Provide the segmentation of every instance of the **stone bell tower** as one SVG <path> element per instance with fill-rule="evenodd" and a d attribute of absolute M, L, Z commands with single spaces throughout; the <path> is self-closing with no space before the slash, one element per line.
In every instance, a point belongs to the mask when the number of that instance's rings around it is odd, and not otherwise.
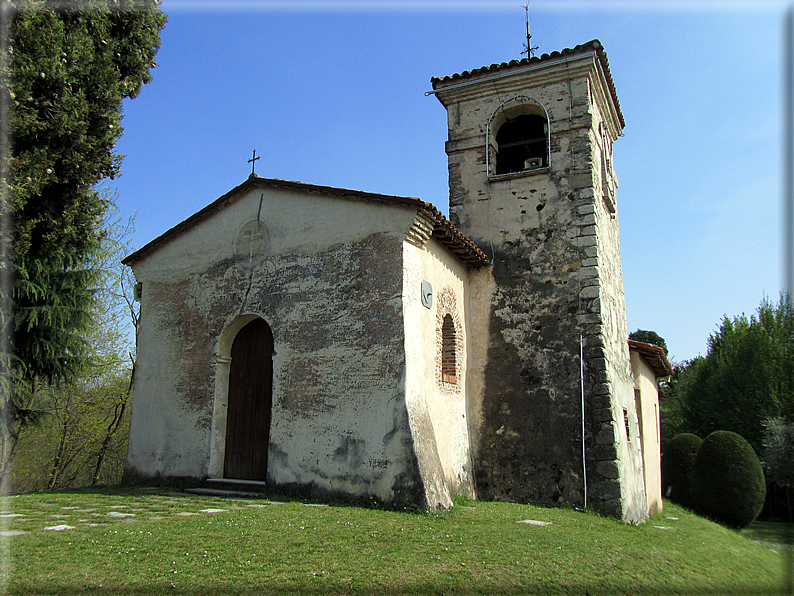
<path fill-rule="evenodd" d="M 483 380 L 470 392 L 469 417 L 476 486 L 479 498 L 557 505 L 587 506 L 629 521 L 642 521 L 647 515 L 629 352 L 620 255 L 616 195 L 617 182 L 612 163 L 612 145 L 625 126 L 605 53 L 597 39 L 575 48 L 432 79 L 434 92 L 448 112 L 448 143 L 450 215 L 454 224 L 493 258 L 491 291 L 479 294 L 482 334 L 488 340 L 487 353 L 479 365 Z"/>

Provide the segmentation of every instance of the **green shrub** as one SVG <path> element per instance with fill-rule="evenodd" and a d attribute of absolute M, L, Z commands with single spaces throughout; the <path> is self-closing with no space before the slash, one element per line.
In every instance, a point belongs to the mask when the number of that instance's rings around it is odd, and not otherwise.
<path fill-rule="evenodd" d="M 691 481 L 697 452 L 702 442 L 702 438 L 690 433 L 681 433 L 672 438 L 664 452 L 661 465 L 663 490 L 665 495 L 669 486 L 670 488 L 669 499 L 683 506 L 692 508 L 694 505 L 691 493 Z"/>
<path fill-rule="evenodd" d="M 715 431 L 706 437 L 698 451 L 693 472 L 692 491 L 698 512 L 713 519 L 738 528 L 746 527 L 755 519 L 762 509 L 766 493 L 765 480 L 761 464 L 754 450 L 742 436 L 729 431 Z"/>

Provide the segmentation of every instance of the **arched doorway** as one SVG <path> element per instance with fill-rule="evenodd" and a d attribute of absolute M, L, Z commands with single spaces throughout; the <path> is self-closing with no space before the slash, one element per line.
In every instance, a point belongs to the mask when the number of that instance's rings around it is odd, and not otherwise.
<path fill-rule="evenodd" d="M 229 377 L 227 418 L 223 477 L 231 479 L 266 480 L 272 400 L 273 363 L 273 337 L 269 326 L 263 319 L 257 318 L 246 325 L 239 331 L 232 344 Z"/>

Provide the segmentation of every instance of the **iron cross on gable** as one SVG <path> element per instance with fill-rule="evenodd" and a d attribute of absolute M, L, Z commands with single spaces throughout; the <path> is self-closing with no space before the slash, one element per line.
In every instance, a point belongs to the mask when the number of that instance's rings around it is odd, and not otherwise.
<path fill-rule="evenodd" d="M 256 155 L 256 151 L 254 148 L 252 158 L 248 160 L 247 159 L 248 163 L 252 163 L 252 170 L 251 174 L 253 175 L 255 172 L 255 162 L 261 158 L 257 156 Z"/>

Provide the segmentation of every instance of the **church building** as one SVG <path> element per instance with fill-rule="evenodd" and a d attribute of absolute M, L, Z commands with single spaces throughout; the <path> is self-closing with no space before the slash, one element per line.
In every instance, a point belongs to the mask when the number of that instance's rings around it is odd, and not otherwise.
<path fill-rule="evenodd" d="M 246 181 L 123 260 L 135 271 L 141 308 L 125 482 L 167 482 L 195 486 L 224 483 L 426 509 L 452 506 L 453 496 L 589 508 L 636 523 L 661 508 L 656 379 L 667 371 L 654 346 L 635 344 L 630 355 L 622 279 L 612 145 L 625 126 L 604 49 L 596 39 L 572 49 L 431 79 L 434 94 L 448 112 L 449 218 L 423 200 L 250 176 Z"/>

